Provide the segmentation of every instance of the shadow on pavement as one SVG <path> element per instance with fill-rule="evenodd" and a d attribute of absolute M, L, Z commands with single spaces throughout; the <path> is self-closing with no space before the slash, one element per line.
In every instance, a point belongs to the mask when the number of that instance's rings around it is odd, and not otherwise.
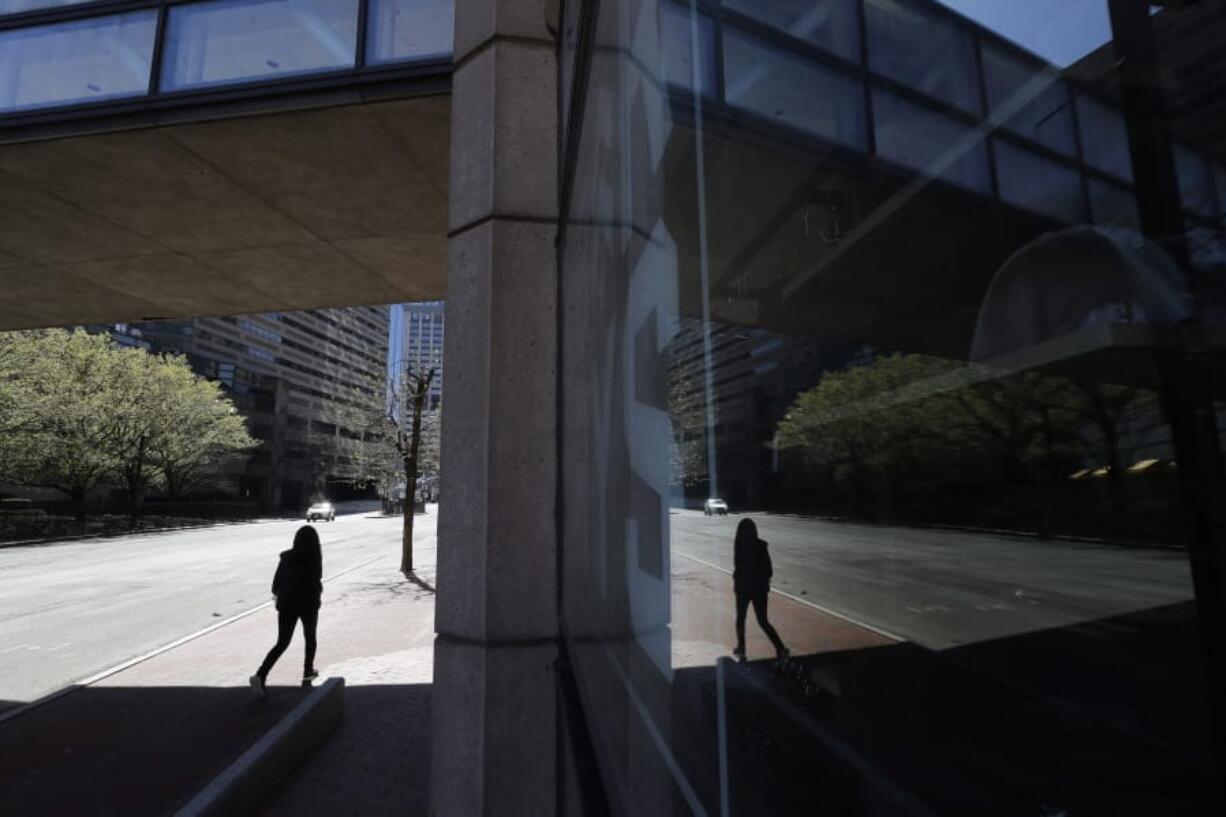
<path fill-rule="evenodd" d="M 796 814 L 1139 815 L 1214 815 L 1226 813 L 1221 772 L 1214 757 L 1194 610 L 1189 604 L 1168 606 L 1066 628 L 1023 635 L 938 653 L 908 643 L 745 664 L 723 660 L 729 794 L 733 814 Z M 698 792 L 719 792 L 717 669 L 703 667 L 678 670 L 672 692 L 674 749 Z M 704 803 L 718 814 L 718 802 Z"/>
<path fill-rule="evenodd" d="M 429 807 L 430 684 L 347 687 L 344 717 L 339 728 L 314 750 L 288 779 L 267 796 L 255 815 L 353 814 L 368 817 L 427 815 Z"/>
<path fill-rule="evenodd" d="M 404 575 L 407 580 L 427 592 L 432 594 L 436 592 L 435 587 L 418 575 L 413 571 L 407 571 Z"/>
<path fill-rule="evenodd" d="M 185 803 L 303 699 L 306 689 L 270 686 L 264 703 L 253 702 L 248 688 L 160 687 L 98 687 L 82 688 L 0 725 L 0 809 L 7 817 L 82 814 L 162 815 L 172 813 Z M 344 788 L 346 772 L 351 779 L 336 803 L 350 813 L 383 814 L 411 812 L 404 805 L 427 791 L 425 777 L 413 778 L 414 764 L 428 769 L 429 685 L 351 687 L 346 690 L 343 725 L 310 754 L 302 766 L 316 765 L 313 774 Z M 295 775 L 265 802 L 268 814 L 337 813 L 340 809 L 282 807 L 304 797 L 293 788 L 303 775 Z M 355 760 L 361 757 L 361 785 L 354 785 Z"/>

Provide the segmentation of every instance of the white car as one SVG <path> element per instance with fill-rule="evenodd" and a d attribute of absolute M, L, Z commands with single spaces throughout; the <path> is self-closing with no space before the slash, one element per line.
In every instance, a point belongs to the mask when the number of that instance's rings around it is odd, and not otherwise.
<path fill-rule="evenodd" d="M 308 522 L 322 520 L 332 522 L 335 517 L 335 508 L 331 503 L 326 501 L 312 504 L 308 509 L 306 514 L 306 518 Z"/>
<path fill-rule="evenodd" d="M 724 500 L 716 498 L 710 498 L 704 502 L 704 513 L 708 516 L 718 515 L 725 516 L 728 514 L 728 506 Z"/>

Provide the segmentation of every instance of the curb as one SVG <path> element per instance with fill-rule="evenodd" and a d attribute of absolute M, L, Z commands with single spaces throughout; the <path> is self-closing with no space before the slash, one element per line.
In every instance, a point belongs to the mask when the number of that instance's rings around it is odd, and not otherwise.
<path fill-rule="evenodd" d="M 315 689 L 284 718 L 258 740 L 176 813 L 176 817 L 206 817 L 249 814 L 272 788 L 289 774 L 307 754 L 337 726 L 343 715 L 344 678 L 332 677 Z"/>

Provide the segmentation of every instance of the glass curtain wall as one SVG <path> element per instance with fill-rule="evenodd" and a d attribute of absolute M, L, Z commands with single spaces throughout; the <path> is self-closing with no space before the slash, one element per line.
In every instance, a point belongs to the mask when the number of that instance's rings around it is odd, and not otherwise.
<path fill-rule="evenodd" d="M 72 2 L 0 2 L 0 116 L 22 114 L 45 109 L 315 77 L 337 76 L 416 63 L 448 64 L 454 36 L 454 0 L 198 0 L 191 2 L 152 0 L 133 10 L 108 13 L 109 5 L 59 12 L 79 19 L 59 20 L 36 14 L 6 20 L 6 15 Z"/>
<path fill-rule="evenodd" d="M 562 432 L 562 604 L 565 640 L 605 794 L 614 814 L 887 814 L 1130 815 L 1223 813 L 1223 685 L 1226 681 L 1222 448 L 1226 411 L 1226 144 L 1220 132 L 1226 17 L 1217 5 L 1098 0 L 1027 4 L 913 0 L 678 0 L 565 2 L 560 82 L 564 119 L 560 261 Z"/>

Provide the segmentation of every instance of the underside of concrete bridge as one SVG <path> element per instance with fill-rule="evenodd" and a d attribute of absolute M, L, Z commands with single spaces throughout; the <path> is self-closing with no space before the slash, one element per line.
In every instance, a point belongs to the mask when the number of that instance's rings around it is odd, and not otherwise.
<path fill-rule="evenodd" d="M 446 232 L 451 96 L 443 94 L 63 136 L 0 145 L 0 330 L 409 301 L 443 298 L 446 273 Z"/>

